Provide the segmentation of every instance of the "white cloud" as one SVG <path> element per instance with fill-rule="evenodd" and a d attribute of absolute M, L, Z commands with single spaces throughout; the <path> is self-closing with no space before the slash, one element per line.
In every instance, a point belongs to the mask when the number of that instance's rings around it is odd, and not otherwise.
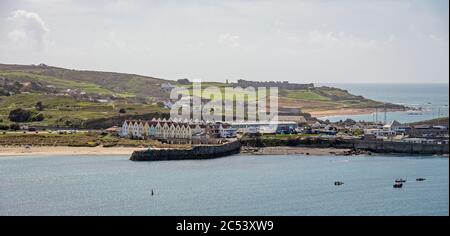
<path fill-rule="evenodd" d="M 20 30 L 14 30 L 8 33 L 8 38 L 14 42 L 14 43 L 18 44 L 22 44 L 26 43 L 27 37 L 27 35 L 24 31 Z"/>
<path fill-rule="evenodd" d="M 288 80 L 295 82 L 420 82 L 426 80 L 431 82 L 448 81 L 448 55 L 449 41 L 447 0 L 423 1 L 400 0 L 396 1 L 307 1 L 285 0 L 282 5 L 277 1 L 259 1 L 255 4 L 251 1 L 199 1 L 89 0 L 0 0 L 0 63 L 42 63 L 71 68 L 120 71 L 173 79 L 188 77 L 222 81 L 228 79 L 243 78 L 257 80 Z"/>
<path fill-rule="evenodd" d="M 230 48 L 236 48 L 240 46 L 240 36 L 236 35 L 226 34 L 221 34 L 220 36 L 219 34 L 218 43 L 220 44 Z"/>
<path fill-rule="evenodd" d="M 127 13 L 135 11 L 139 8 L 134 0 L 114 0 L 112 1 L 107 1 L 109 2 L 107 6 L 108 9 L 114 12 L 127 14 Z"/>
<path fill-rule="evenodd" d="M 9 40 L 16 46 L 25 48 L 29 49 L 30 48 L 38 50 L 43 50 L 48 42 L 48 35 L 50 31 L 47 25 L 43 20 L 38 14 L 34 12 L 30 12 L 23 10 L 15 10 L 12 14 L 7 20 L 11 29 L 8 34 Z"/>
<path fill-rule="evenodd" d="M 204 46 L 205 44 L 204 43 L 200 41 L 201 42 L 189 43 L 187 47 L 189 47 L 187 48 L 194 51 L 201 50 Z"/>
<path fill-rule="evenodd" d="M 117 32 L 111 31 L 113 32 L 109 32 L 108 36 L 109 41 L 112 45 L 118 49 L 126 49 L 127 45 L 127 43 L 121 39 L 119 37 L 116 33 Z"/>
<path fill-rule="evenodd" d="M 367 49 L 365 50 L 373 49 L 380 45 L 377 40 L 367 39 L 363 39 L 351 34 L 347 34 L 344 32 L 330 32 L 314 31 L 310 31 L 307 36 L 307 42 L 312 45 L 314 45 L 318 48 L 322 48 L 326 49 L 335 48 L 340 49 L 338 48 L 349 49 Z"/>

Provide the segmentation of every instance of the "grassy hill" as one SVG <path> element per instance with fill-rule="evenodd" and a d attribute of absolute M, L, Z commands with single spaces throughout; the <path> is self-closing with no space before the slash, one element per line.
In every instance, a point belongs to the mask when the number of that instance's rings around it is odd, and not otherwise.
<path fill-rule="evenodd" d="M 9 125 L 14 122 L 9 121 L 8 116 L 9 112 L 17 108 L 35 110 L 35 105 L 37 101 L 41 101 L 44 106 L 43 111 L 38 111 L 44 115 L 45 119 L 39 122 L 26 122 L 26 124 L 34 126 L 64 127 L 83 128 L 95 128 L 95 124 L 97 120 L 102 120 L 106 119 L 110 120 L 116 117 L 126 119 L 132 116 L 138 116 L 150 113 L 168 113 L 167 109 L 162 108 L 156 105 L 152 105 L 139 103 L 131 103 L 118 101 L 113 103 L 103 103 L 82 101 L 69 97 L 35 93 L 26 93 L 12 96 L 0 96 L 0 120 L 2 124 Z M 103 128 L 108 127 L 99 122 L 97 127 Z M 125 109 L 126 113 L 120 113 L 120 109 Z M 108 123 L 108 125 L 115 125 L 121 122 L 115 123 Z"/>
<path fill-rule="evenodd" d="M 306 89 L 297 89 L 293 90 L 289 89 L 279 89 L 278 93 L 279 97 L 279 108 L 299 108 L 305 112 L 326 111 L 330 111 L 342 109 L 366 109 L 383 108 L 386 106 L 387 109 L 396 110 L 402 110 L 406 108 L 401 105 L 380 102 L 365 98 L 361 96 L 354 95 L 345 90 L 332 87 L 322 86 Z M 203 89 L 210 86 L 218 87 L 223 94 L 224 88 L 230 86 L 229 84 L 214 82 L 205 82 L 201 84 Z M 236 95 L 236 99 L 245 99 L 245 92 L 238 92 Z M 191 95 L 192 93 L 192 85 L 182 85 L 189 89 Z M 194 96 L 199 96 L 198 91 Z"/>
<path fill-rule="evenodd" d="M 94 83 L 86 82 L 80 82 L 69 80 L 62 79 L 51 76 L 40 75 L 28 72 L 14 71 L 0 71 L 0 76 L 7 78 L 14 81 L 23 82 L 23 83 L 32 81 L 44 85 L 48 85 L 52 86 L 57 89 L 79 89 L 84 91 L 88 93 L 91 93 L 103 95 L 110 95 L 114 94 L 114 92 Z"/>
<path fill-rule="evenodd" d="M 16 79 L 27 77 L 49 84 L 62 86 L 66 83 L 67 86 L 74 88 L 79 87 L 83 88 L 91 86 L 95 86 L 91 89 L 101 88 L 100 92 L 104 92 L 109 91 L 110 93 L 127 94 L 138 96 L 163 97 L 168 97 L 167 93 L 162 92 L 159 86 L 163 83 L 168 81 L 166 80 L 150 77 L 131 74 L 108 72 L 88 71 L 80 70 L 73 70 L 55 67 L 43 65 L 36 66 L 28 65 L 12 65 L 0 64 L 0 72 L 4 73 L 0 75 L 0 76 L 7 77 L 12 76 Z M 11 74 L 4 74 L 8 72 Z"/>
<path fill-rule="evenodd" d="M 429 120 L 422 121 L 410 123 L 410 125 L 441 125 L 448 126 L 449 124 L 449 117 L 444 117 L 440 118 L 437 118 Z"/>
<path fill-rule="evenodd" d="M 43 114 L 45 119 L 39 122 L 27 122 L 26 125 L 39 126 L 94 128 L 120 124 L 123 119 L 138 118 L 148 118 L 154 115 L 167 117 L 168 109 L 162 108 L 158 101 L 166 101 L 169 97 L 169 93 L 161 88 L 161 84 L 170 82 L 171 84 L 184 86 L 192 90 L 192 85 L 187 84 L 181 85 L 176 82 L 152 77 L 121 73 L 75 70 L 61 68 L 44 65 L 12 65 L 0 64 L 0 124 L 7 125 L 12 123 L 8 118 L 9 112 L 17 108 L 29 110 Z M 329 110 L 345 108 L 372 108 L 385 106 L 382 103 L 351 94 L 345 90 L 329 87 L 316 87 L 304 90 L 279 89 L 279 108 L 299 108 L 305 112 L 311 112 L 319 110 Z M 223 91 L 228 84 L 216 82 L 203 82 L 202 87 L 217 86 Z M 35 105 L 39 100 L 44 106 L 44 111 L 36 111 Z M 387 104 L 388 109 L 403 109 L 401 105 Z M 244 93 L 238 94 L 237 99 L 244 99 Z"/>

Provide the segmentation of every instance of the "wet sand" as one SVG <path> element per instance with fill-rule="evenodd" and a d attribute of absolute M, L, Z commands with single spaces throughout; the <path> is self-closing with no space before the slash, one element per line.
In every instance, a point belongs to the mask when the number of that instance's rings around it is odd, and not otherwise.
<path fill-rule="evenodd" d="M 131 155 L 133 151 L 138 150 L 144 150 L 147 148 L 131 147 L 103 147 L 99 146 L 95 147 L 71 147 L 61 146 L 51 147 L 46 146 L 42 147 L 32 147 L 28 148 L 24 147 L 0 147 L 0 156 L 19 156 L 42 155 L 46 156 L 65 155 Z"/>
<path fill-rule="evenodd" d="M 313 111 L 308 112 L 314 117 L 324 117 L 328 116 L 345 115 L 354 115 L 371 114 L 375 112 L 375 109 L 335 109 L 337 110 L 333 110 Z"/>
<path fill-rule="evenodd" d="M 353 108 L 341 108 L 343 109 L 327 110 L 312 111 L 304 110 L 309 113 L 314 117 L 322 118 L 323 117 L 333 116 L 354 115 L 372 114 L 375 112 L 375 108 L 363 108 L 359 109 Z M 387 109 L 388 112 L 396 112 L 403 111 L 405 110 L 399 109 Z"/>

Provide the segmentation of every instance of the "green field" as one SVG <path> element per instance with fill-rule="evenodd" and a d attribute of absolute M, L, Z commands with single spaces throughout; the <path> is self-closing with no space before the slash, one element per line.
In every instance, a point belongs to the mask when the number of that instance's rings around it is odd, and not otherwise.
<path fill-rule="evenodd" d="M 136 115 L 157 112 L 167 112 L 166 110 L 159 107 L 160 106 L 135 103 L 119 103 L 101 103 L 81 101 L 69 97 L 31 93 L 24 93 L 11 96 L 0 96 L 0 120 L 3 120 L 0 124 L 4 124 L 8 125 L 12 123 L 8 118 L 9 112 L 15 108 L 19 108 L 31 110 L 35 109 L 35 105 L 37 101 L 41 101 L 44 106 L 44 110 L 41 112 L 45 117 L 44 121 L 38 122 L 29 122 L 23 123 L 32 126 L 45 126 L 68 127 L 73 127 L 82 126 L 83 122 L 90 120 L 127 115 Z M 120 114 L 119 111 L 122 107 L 126 110 L 126 114 Z"/>
<path fill-rule="evenodd" d="M 443 125 L 448 126 L 449 124 L 449 117 L 440 117 L 442 118 L 437 118 L 429 120 L 422 121 L 410 123 L 412 125 Z"/>
<path fill-rule="evenodd" d="M 192 86 L 189 86 L 187 91 L 186 92 L 182 92 L 181 94 L 194 96 L 198 97 L 202 97 L 205 99 L 215 98 L 212 100 L 219 98 L 221 98 L 223 101 L 226 100 L 244 101 L 249 98 L 248 97 L 249 93 L 244 90 L 234 90 L 232 91 L 233 95 L 227 94 L 225 93 L 226 89 L 225 86 L 218 86 L 212 85 L 208 83 L 210 85 L 203 85 L 201 90 L 194 90 L 193 91 Z M 204 90 L 207 88 L 211 88 L 209 87 L 214 86 L 218 88 L 220 92 L 220 94 L 213 94 L 213 96 L 207 96 L 207 91 Z M 230 89 L 232 89 L 231 86 Z"/>
<path fill-rule="evenodd" d="M 82 90 L 87 93 L 104 94 L 114 94 L 114 93 L 98 85 L 91 83 L 84 83 L 66 80 L 55 78 L 56 77 L 38 75 L 29 73 L 21 72 L 0 72 L 0 76 L 6 77 L 10 79 L 13 79 L 20 82 L 24 82 L 33 81 L 42 83 L 46 85 L 52 85 L 59 89 L 78 89 Z"/>
<path fill-rule="evenodd" d="M 304 90 L 303 91 L 295 90 L 289 90 L 285 92 L 287 93 L 286 97 L 288 98 L 304 100 L 326 101 L 330 101 L 331 99 L 327 97 L 321 95 L 312 91 L 308 91 Z"/>

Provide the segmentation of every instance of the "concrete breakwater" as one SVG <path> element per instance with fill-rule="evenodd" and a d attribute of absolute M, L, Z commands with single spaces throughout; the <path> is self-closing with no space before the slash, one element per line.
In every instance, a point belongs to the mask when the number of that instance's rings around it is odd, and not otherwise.
<path fill-rule="evenodd" d="M 241 144 L 238 140 L 218 145 L 201 145 L 186 149 L 151 149 L 140 151 L 134 151 L 131 156 L 129 160 L 136 161 L 151 161 L 174 160 L 186 160 L 205 159 L 209 159 L 227 156 L 230 155 L 237 154 L 240 152 Z"/>

